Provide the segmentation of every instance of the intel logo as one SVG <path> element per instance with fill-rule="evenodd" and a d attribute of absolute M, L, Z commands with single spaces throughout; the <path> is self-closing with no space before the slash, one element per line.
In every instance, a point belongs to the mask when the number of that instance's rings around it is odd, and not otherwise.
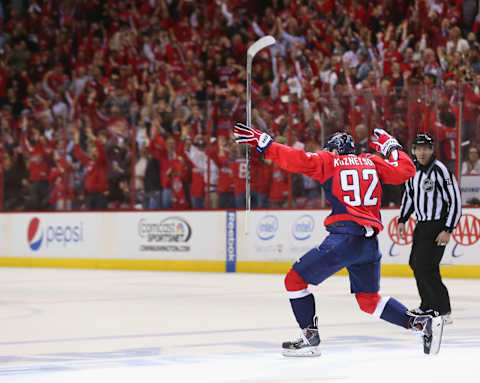
<path fill-rule="evenodd" d="M 295 239 L 300 240 L 305 240 L 311 237 L 315 227 L 315 222 L 312 216 L 308 215 L 303 215 L 294 222 L 292 226 L 292 234 Z"/>
<path fill-rule="evenodd" d="M 271 215 L 267 215 L 262 217 L 259 222 L 257 226 L 256 232 L 258 237 L 263 240 L 268 240 L 273 239 L 278 229 L 278 220 L 275 216 Z"/>

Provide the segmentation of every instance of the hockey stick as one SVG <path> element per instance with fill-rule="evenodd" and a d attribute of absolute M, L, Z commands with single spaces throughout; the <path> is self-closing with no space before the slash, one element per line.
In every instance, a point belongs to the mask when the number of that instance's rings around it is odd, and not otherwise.
<path fill-rule="evenodd" d="M 251 125 L 251 75 L 253 58 L 259 51 L 275 43 L 275 38 L 268 35 L 259 39 L 248 48 L 247 53 L 247 61 L 246 70 L 247 74 L 246 95 L 246 124 L 249 128 Z M 251 209 L 250 177 L 250 149 L 247 144 L 246 155 L 246 202 L 245 225 L 245 234 L 248 235 L 248 224 L 249 212 Z"/>

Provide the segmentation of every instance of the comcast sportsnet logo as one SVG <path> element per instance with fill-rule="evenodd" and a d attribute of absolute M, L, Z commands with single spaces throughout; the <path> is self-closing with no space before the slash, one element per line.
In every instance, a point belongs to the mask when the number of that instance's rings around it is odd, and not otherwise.
<path fill-rule="evenodd" d="M 40 225 L 40 221 L 37 217 L 33 217 L 35 218 L 32 218 L 28 226 L 27 237 L 28 243 L 30 247 L 33 251 L 35 251 L 39 249 L 43 241 L 43 232 Z"/>

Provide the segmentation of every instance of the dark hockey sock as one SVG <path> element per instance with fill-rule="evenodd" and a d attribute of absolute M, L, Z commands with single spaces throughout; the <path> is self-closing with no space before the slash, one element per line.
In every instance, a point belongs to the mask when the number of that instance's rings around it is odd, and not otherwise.
<path fill-rule="evenodd" d="M 389 322 L 400 326 L 408 329 L 408 324 L 410 317 L 406 314 L 407 308 L 402 304 L 394 298 L 390 297 L 384 308 L 383 312 L 381 313 L 380 318 Z"/>
<path fill-rule="evenodd" d="M 315 315 L 315 301 L 313 296 L 314 295 L 310 294 L 301 298 L 294 299 L 290 299 L 291 306 L 296 319 L 299 325 L 302 329 L 308 327 L 309 325 L 313 325 L 313 319 Z"/>

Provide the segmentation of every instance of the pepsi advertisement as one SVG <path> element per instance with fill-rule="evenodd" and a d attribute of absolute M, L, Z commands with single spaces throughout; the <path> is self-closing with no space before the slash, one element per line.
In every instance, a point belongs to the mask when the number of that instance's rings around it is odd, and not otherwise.
<path fill-rule="evenodd" d="M 92 213 L 65 213 L 43 214 L 21 214 L 10 215 L 10 225 L 9 229 L 12 240 L 10 246 L 13 253 L 28 257 L 45 256 L 86 257 L 92 257 L 98 256 L 99 245 L 102 241 L 102 232 L 101 221 L 98 214 Z"/>

